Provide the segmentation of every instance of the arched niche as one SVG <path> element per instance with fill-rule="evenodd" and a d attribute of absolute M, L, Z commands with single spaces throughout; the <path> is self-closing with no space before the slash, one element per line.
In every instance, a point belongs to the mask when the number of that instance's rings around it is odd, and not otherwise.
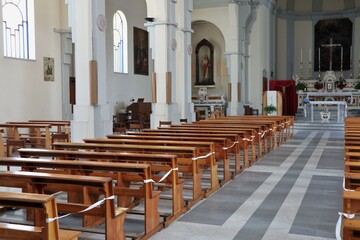
<path fill-rule="evenodd" d="M 195 51 L 196 59 L 196 80 L 195 85 L 206 86 L 213 86 L 215 85 L 214 80 L 214 47 L 208 40 L 204 39 L 197 44 Z"/>

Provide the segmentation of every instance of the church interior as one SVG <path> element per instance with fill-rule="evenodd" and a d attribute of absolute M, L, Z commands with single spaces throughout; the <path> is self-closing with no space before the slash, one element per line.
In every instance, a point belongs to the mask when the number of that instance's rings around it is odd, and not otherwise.
<path fill-rule="evenodd" d="M 360 0 L 50 0 L 1 0 L 0 55 L 0 180 L 0 239 L 78 239 L 83 240 L 116 239 L 190 239 L 253 240 L 292 239 L 297 240 L 360 239 L 360 221 L 354 216 L 359 212 L 360 198 L 357 191 L 359 178 L 360 91 Z"/>

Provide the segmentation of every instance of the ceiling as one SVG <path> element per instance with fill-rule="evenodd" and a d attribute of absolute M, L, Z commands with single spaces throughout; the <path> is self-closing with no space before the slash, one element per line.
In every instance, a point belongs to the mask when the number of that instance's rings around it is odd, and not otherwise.
<path fill-rule="evenodd" d="M 219 7 L 223 7 L 228 6 L 229 3 L 234 2 L 243 2 L 252 1 L 265 2 L 272 1 L 278 6 L 276 6 L 279 11 L 284 13 L 289 12 L 309 13 L 310 12 L 338 12 L 352 10 L 360 8 L 360 0 L 193 0 L 194 9 L 210 8 Z"/>

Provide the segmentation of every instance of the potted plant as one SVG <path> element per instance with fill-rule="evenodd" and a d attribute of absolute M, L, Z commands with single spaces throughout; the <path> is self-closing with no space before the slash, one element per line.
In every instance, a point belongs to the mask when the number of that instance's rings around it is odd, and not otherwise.
<path fill-rule="evenodd" d="M 319 81 L 318 81 L 314 83 L 314 88 L 318 90 L 324 89 L 322 88 L 324 87 L 323 83 L 322 83 Z"/>
<path fill-rule="evenodd" d="M 347 84 L 345 79 L 340 79 L 335 82 L 335 83 L 338 88 L 341 89 L 345 88 Z"/>
<path fill-rule="evenodd" d="M 306 91 L 307 89 L 306 85 L 302 82 L 298 82 L 296 85 L 296 89 L 298 92 L 302 91 Z"/>
<path fill-rule="evenodd" d="M 275 106 L 271 104 L 269 105 L 268 105 L 264 107 L 263 111 L 269 115 L 270 115 L 277 110 Z"/>

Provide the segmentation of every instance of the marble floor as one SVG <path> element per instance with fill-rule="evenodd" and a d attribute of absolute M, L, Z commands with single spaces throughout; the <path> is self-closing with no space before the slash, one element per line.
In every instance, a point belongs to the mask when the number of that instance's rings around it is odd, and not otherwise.
<path fill-rule="evenodd" d="M 275 149 L 208 198 L 199 203 L 173 223 L 153 236 L 150 240 L 230 240 L 234 239 L 245 240 L 276 240 L 280 239 L 299 240 L 320 240 L 335 239 L 335 227 L 338 217 L 338 213 L 342 208 L 343 159 L 344 152 L 343 131 L 341 126 L 332 128 L 329 124 L 326 128 L 307 128 L 303 126 L 294 129 L 294 137 Z M 88 233 L 83 233 L 79 240 L 93 240 L 104 239 L 103 235 Z"/>
<path fill-rule="evenodd" d="M 329 129 L 307 130 L 306 129 L 296 130 L 293 138 L 282 145 L 274 151 L 265 156 L 253 166 L 247 169 L 234 180 L 180 218 L 174 223 L 151 238 L 153 240 L 169 239 L 218 240 L 228 240 L 232 239 L 247 240 L 264 240 L 291 239 L 295 240 L 310 239 L 316 240 L 335 239 L 335 227 L 338 217 L 338 213 L 342 208 L 343 153 L 344 155 L 343 131 Z"/>

